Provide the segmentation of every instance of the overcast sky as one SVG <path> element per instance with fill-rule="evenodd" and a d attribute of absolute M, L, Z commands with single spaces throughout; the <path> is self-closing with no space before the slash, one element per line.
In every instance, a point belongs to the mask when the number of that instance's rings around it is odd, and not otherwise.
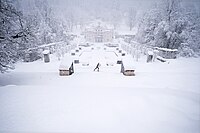
<path fill-rule="evenodd" d="M 82 12 L 83 10 L 87 12 L 92 12 L 96 11 L 101 12 L 105 12 L 100 10 L 103 8 L 108 10 L 112 10 L 112 9 L 117 7 L 118 8 L 117 10 L 125 11 L 129 9 L 131 7 L 135 9 L 136 10 L 144 11 L 148 11 L 148 10 L 153 4 L 164 0 L 47 0 L 50 6 L 52 7 L 59 12 L 65 12 L 66 10 L 70 10 L 74 11 L 74 7 L 76 11 L 77 10 L 78 10 Z M 194 4 L 195 6 L 198 10 L 200 13 L 200 0 L 183 0 L 186 6 L 189 5 Z M 31 2 L 32 2 L 33 4 L 34 0 L 18 0 L 21 2 L 23 10 L 28 11 L 26 10 L 30 10 Z M 43 0 L 38 0 L 41 1 Z M 107 13 L 109 13 L 108 11 Z"/>

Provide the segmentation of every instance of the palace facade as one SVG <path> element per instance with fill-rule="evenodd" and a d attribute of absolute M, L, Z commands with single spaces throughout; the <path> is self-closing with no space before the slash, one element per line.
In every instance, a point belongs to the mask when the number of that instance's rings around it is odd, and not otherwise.
<path fill-rule="evenodd" d="M 98 22 L 97 24 L 95 23 L 91 24 L 87 27 L 85 29 L 85 38 L 87 42 L 95 42 L 99 43 L 104 42 L 112 42 L 114 38 L 113 28 L 110 25 L 110 27 L 104 23 L 102 22 Z"/>

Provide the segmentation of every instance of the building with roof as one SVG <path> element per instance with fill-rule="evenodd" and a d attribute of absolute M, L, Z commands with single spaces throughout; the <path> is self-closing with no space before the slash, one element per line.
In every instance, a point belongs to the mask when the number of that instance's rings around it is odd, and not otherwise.
<path fill-rule="evenodd" d="M 84 31 L 85 38 L 87 42 L 95 42 L 99 43 L 104 42 L 112 42 L 114 37 L 113 29 L 115 29 L 111 27 L 113 26 L 110 26 L 100 21 L 96 21 L 98 22 L 92 23 L 85 28 L 85 33 Z"/>

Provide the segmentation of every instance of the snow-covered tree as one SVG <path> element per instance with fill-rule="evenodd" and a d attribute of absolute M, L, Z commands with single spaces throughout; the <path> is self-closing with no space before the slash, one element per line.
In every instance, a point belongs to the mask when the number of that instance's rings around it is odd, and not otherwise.
<path fill-rule="evenodd" d="M 62 20 L 58 20 L 54 14 L 52 8 L 48 4 L 48 0 L 41 1 L 37 0 L 27 1 L 31 3 L 27 9 L 31 9 L 30 11 L 24 9 L 20 11 L 20 5 L 24 2 L 17 1 L 17 9 L 16 6 L 16 1 L 8 0 L 0 0 L 0 57 L 0 71 L 3 72 L 10 68 L 13 68 L 13 63 L 20 59 L 24 59 L 27 53 L 31 54 L 29 49 L 35 48 L 39 45 L 60 41 L 65 41 L 66 39 L 64 32 L 64 25 Z M 38 54 L 37 51 L 32 51 L 33 53 Z M 37 59 L 37 55 L 32 57 Z M 33 58 L 29 60 L 34 60 Z"/>
<path fill-rule="evenodd" d="M 28 36 L 28 29 L 26 29 L 23 25 L 23 16 L 21 12 L 15 9 L 13 1 L 7 0 L 0 0 L 0 45 L 0 71 L 3 72 L 10 68 L 13 68 L 13 63 L 17 60 L 18 56 L 17 49 L 22 45 L 24 45 L 20 43 L 25 40 L 26 36 Z"/>
<path fill-rule="evenodd" d="M 136 36 L 136 39 L 141 43 L 148 43 L 150 44 L 155 40 L 154 33 L 155 28 L 157 27 L 159 23 L 162 19 L 161 14 L 159 9 L 155 8 L 156 9 L 151 9 L 151 10 L 145 13 L 144 14 L 142 18 L 139 23 L 138 32 Z"/>
<path fill-rule="evenodd" d="M 184 42 L 185 43 L 181 44 L 180 50 L 189 48 L 191 50 L 187 50 L 191 52 L 190 55 L 187 51 L 188 54 L 184 54 L 183 52 L 179 53 L 183 56 L 191 56 L 196 55 L 193 53 L 200 55 L 200 16 L 194 5 L 190 4 L 192 5 L 187 5 L 187 7 L 182 10 L 183 13 L 182 18 L 184 19 L 185 23 L 185 28 L 181 34 L 180 33 L 181 38 Z"/>
<path fill-rule="evenodd" d="M 139 24 L 138 34 L 137 32 L 136 39 L 141 43 L 143 43 L 148 45 L 162 47 L 172 49 L 179 49 L 180 54 L 182 52 L 181 50 L 185 51 L 185 49 L 190 49 L 187 51 L 191 51 L 190 55 L 195 55 L 191 52 L 193 51 L 195 53 L 199 53 L 200 49 L 199 43 L 200 39 L 200 29 L 200 21 L 198 13 L 195 7 L 191 5 L 184 5 L 182 1 L 178 0 L 164 0 L 156 6 L 155 5 L 152 9 L 145 13 L 142 19 Z M 184 55 L 186 54 L 182 54 L 180 55 Z"/>
<path fill-rule="evenodd" d="M 177 48 L 179 47 L 182 42 L 180 35 L 182 31 L 185 27 L 184 26 L 184 20 L 183 22 L 180 16 L 180 12 L 181 10 L 180 5 L 180 1 L 178 0 L 166 0 L 161 4 L 161 8 L 163 20 L 159 23 L 157 28 L 155 30 L 155 45 L 158 46 L 159 46 L 172 49 Z"/>

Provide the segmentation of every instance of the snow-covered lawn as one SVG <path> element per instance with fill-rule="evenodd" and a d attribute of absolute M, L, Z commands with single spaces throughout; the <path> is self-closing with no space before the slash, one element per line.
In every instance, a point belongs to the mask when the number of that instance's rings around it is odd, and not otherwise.
<path fill-rule="evenodd" d="M 120 72 L 120 66 L 115 64 L 114 66 L 106 66 L 105 63 L 112 54 L 104 53 L 96 51 L 97 56 L 93 59 L 94 55 L 91 51 L 91 56 L 85 56 L 84 59 L 89 59 L 90 66 L 75 65 L 75 74 L 68 77 L 63 77 L 59 76 L 58 69 L 61 62 L 56 60 L 54 56 L 51 57 L 51 62 L 46 64 L 42 61 L 38 61 L 30 63 L 18 63 L 15 70 L 5 74 L 0 74 L 0 132 L 16 131 L 23 132 L 104 132 L 141 133 L 200 133 L 200 89 L 200 58 L 191 58 L 187 59 L 183 58 L 172 60 L 168 63 L 155 62 L 147 64 L 145 57 L 139 60 L 139 62 L 135 62 L 136 76 L 130 77 L 123 76 Z M 100 72 L 92 72 L 97 62 L 95 62 L 98 57 L 104 57 L 97 60 L 101 62 Z"/>

